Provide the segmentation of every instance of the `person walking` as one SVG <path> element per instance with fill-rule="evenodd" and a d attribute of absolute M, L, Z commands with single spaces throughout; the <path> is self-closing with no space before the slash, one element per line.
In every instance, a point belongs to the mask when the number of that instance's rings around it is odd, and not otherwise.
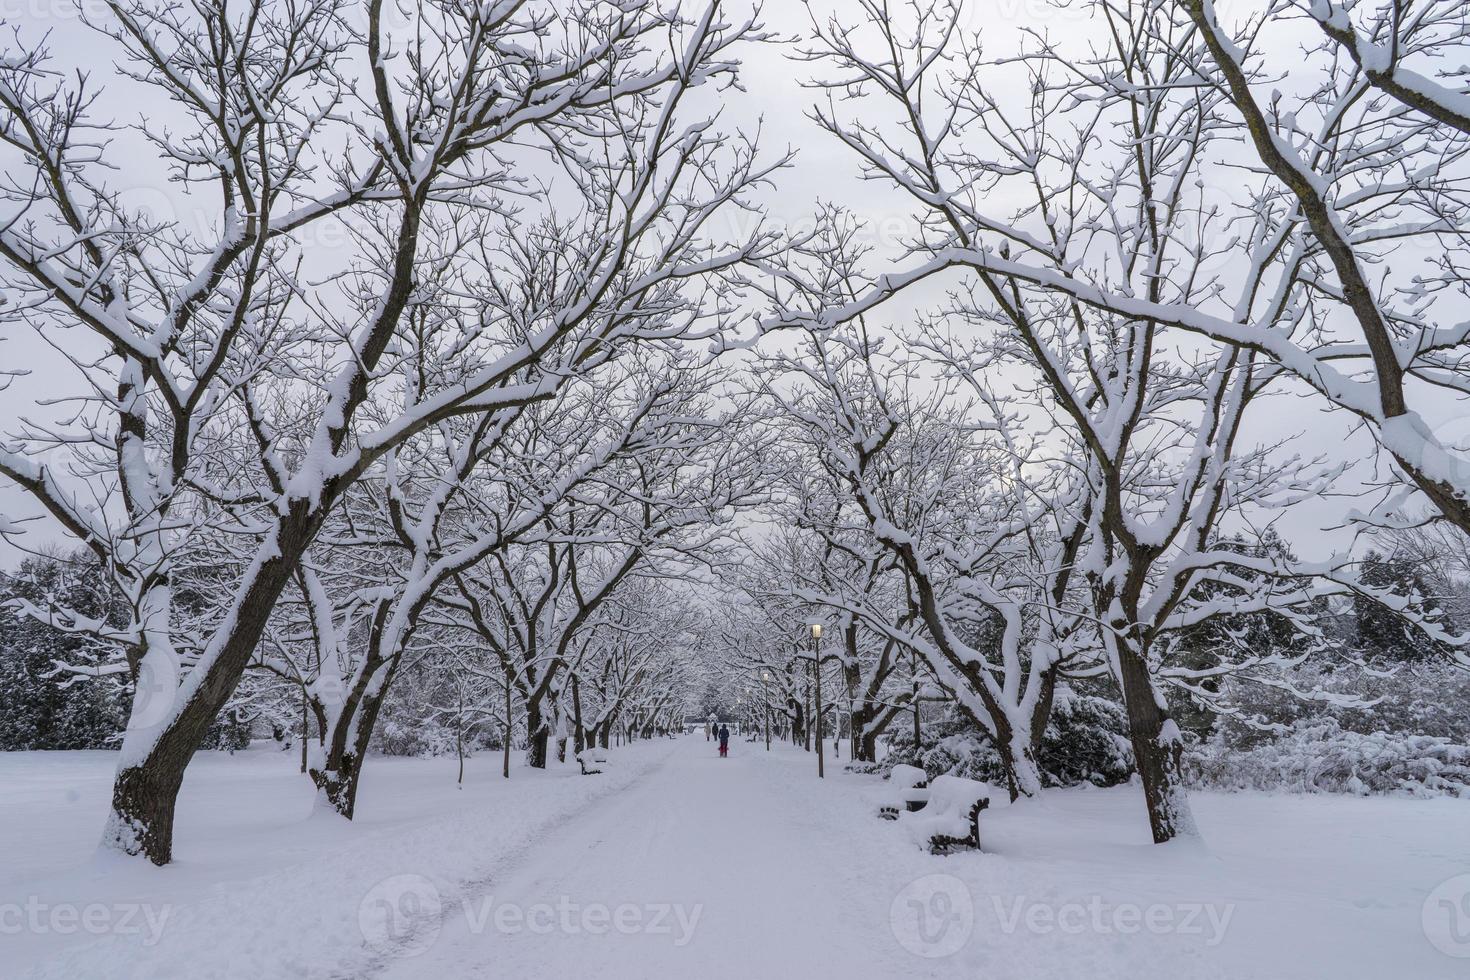
<path fill-rule="evenodd" d="M 718 731 L 719 738 L 719 751 L 722 758 L 727 757 L 728 752 L 729 734 L 729 728 L 722 723 Z"/>

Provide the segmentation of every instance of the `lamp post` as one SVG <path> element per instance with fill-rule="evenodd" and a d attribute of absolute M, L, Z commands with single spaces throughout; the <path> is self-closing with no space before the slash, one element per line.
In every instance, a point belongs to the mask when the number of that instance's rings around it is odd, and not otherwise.
<path fill-rule="evenodd" d="M 815 679 L 814 700 L 814 709 L 815 735 L 819 778 L 824 778 L 824 754 L 822 744 L 821 721 L 822 710 L 821 701 L 821 671 L 820 642 L 822 634 L 822 624 L 811 624 L 811 631 L 812 636 Z"/>
<path fill-rule="evenodd" d="M 765 670 L 762 671 L 763 685 L 763 696 L 765 739 L 766 748 L 769 752 L 771 743 L 770 728 L 770 717 L 768 688 L 769 672 Z"/>
<path fill-rule="evenodd" d="M 813 675 L 809 672 L 805 679 L 803 696 L 804 700 L 803 709 L 806 717 L 803 733 L 803 744 L 806 751 L 811 752 L 813 725 L 813 704 L 812 697 Z"/>

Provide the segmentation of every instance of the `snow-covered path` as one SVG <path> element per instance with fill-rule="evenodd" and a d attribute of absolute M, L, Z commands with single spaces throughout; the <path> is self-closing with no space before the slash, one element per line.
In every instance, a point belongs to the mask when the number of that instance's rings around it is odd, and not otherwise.
<path fill-rule="evenodd" d="M 826 780 L 817 780 L 813 755 L 791 745 L 734 742 L 728 761 L 697 735 L 616 746 L 608 774 L 583 778 L 573 763 L 501 777 L 494 753 L 471 758 L 460 789 L 454 758 L 375 758 L 352 824 L 314 810 L 314 793 L 289 754 L 265 745 L 236 756 L 201 752 L 182 793 L 177 863 L 167 868 L 91 857 L 116 761 L 112 753 L 0 753 L 0 840 L 26 842 L 0 853 L 0 979 L 63 980 L 86 977 L 210 980 L 513 977 L 700 978 L 801 977 L 808 980 L 902 977 L 1088 980 L 1376 980 L 1384 976 L 1463 980 L 1470 951 L 1460 919 L 1446 918 L 1470 892 L 1470 800 L 1201 793 L 1193 799 L 1207 848 L 1151 845 L 1137 787 L 1057 790 L 986 815 L 983 851 L 935 857 L 914 846 L 903 826 L 875 819 L 875 807 L 892 791 L 880 777 L 845 772 L 830 757 Z M 101 913 L 101 927 L 78 927 Z"/>
<path fill-rule="evenodd" d="M 840 836 L 799 818 L 800 799 L 780 791 L 792 766 L 810 767 L 812 756 L 778 747 L 768 755 L 763 744 L 732 740 L 730 757 L 722 760 L 701 735 L 683 737 L 664 763 L 627 790 L 577 815 L 479 896 L 446 913 L 436 939 L 415 956 L 395 960 L 381 975 L 389 978 L 454 977 L 563 977 L 584 975 L 592 963 L 600 976 L 627 977 L 855 977 L 903 975 L 919 964 L 896 945 L 888 926 L 886 903 L 867 902 L 851 890 L 839 867 Z"/>

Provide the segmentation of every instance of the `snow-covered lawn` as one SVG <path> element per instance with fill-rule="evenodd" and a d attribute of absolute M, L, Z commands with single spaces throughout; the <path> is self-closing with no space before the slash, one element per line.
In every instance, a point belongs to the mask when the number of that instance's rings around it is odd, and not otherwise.
<path fill-rule="evenodd" d="M 180 804 L 177 864 L 164 870 L 92 856 L 113 761 L 109 753 L 0 754 L 1 909 L 0 974 L 66 977 L 674 977 L 878 977 L 1097 978 L 1464 977 L 1470 960 L 1449 957 L 1425 938 L 1424 900 L 1441 881 L 1470 872 L 1470 804 L 1465 801 L 1200 794 L 1195 801 L 1208 849 L 1151 846 L 1138 790 L 1065 791 L 981 817 L 986 852 L 934 857 L 917 851 L 900 828 L 873 816 L 884 782 L 834 771 L 818 783 L 812 757 L 789 747 L 732 742 L 732 758 L 720 761 L 701 734 L 613 749 L 609 775 L 581 778 L 572 766 L 500 780 L 496 756 L 470 760 L 464 790 L 454 788 L 454 760 L 371 759 L 355 826 L 312 811 L 312 793 L 290 756 L 263 748 L 233 756 L 203 752 L 190 769 Z"/>
<path fill-rule="evenodd" d="M 365 768 L 356 821 L 351 826 L 333 813 L 314 810 L 314 791 L 292 755 L 265 746 L 234 755 L 201 751 L 189 768 L 179 804 L 176 862 L 164 870 L 94 853 L 117 756 L 106 752 L 0 753 L 0 840 L 8 841 L 0 867 L 0 909 L 19 906 L 24 920 L 18 932 L 0 920 L 0 976 L 251 978 L 354 976 L 368 967 L 379 951 L 365 940 L 359 916 L 374 886 L 402 875 L 422 876 L 450 903 L 462 888 L 542 838 L 600 796 L 623 790 L 665 757 L 673 743 L 652 741 L 612 750 L 614 765 L 607 775 L 582 778 L 574 764 L 540 773 L 513 761 L 512 780 L 502 780 L 498 755 L 468 759 L 464 790 L 457 790 L 455 759 L 372 758 Z M 98 939 L 79 924 L 66 933 L 48 922 L 54 908 L 105 905 L 119 927 Z M 42 928 L 30 929 L 30 907 L 39 903 Z M 147 915 L 164 919 L 156 940 Z M 129 915 L 134 902 L 146 907 Z"/>

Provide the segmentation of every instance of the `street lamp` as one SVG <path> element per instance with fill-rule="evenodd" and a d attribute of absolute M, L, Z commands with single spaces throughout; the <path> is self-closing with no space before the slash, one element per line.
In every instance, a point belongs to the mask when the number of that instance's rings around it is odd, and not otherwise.
<path fill-rule="evenodd" d="M 821 671 L 820 642 L 823 630 L 822 625 L 818 623 L 814 623 L 810 626 L 813 643 L 814 670 L 815 672 L 814 713 L 816 744 L 819 778 L 824 778 L 824 754 L 822 744 L 821 719 L 822 715 L 821 694 Z"/>

